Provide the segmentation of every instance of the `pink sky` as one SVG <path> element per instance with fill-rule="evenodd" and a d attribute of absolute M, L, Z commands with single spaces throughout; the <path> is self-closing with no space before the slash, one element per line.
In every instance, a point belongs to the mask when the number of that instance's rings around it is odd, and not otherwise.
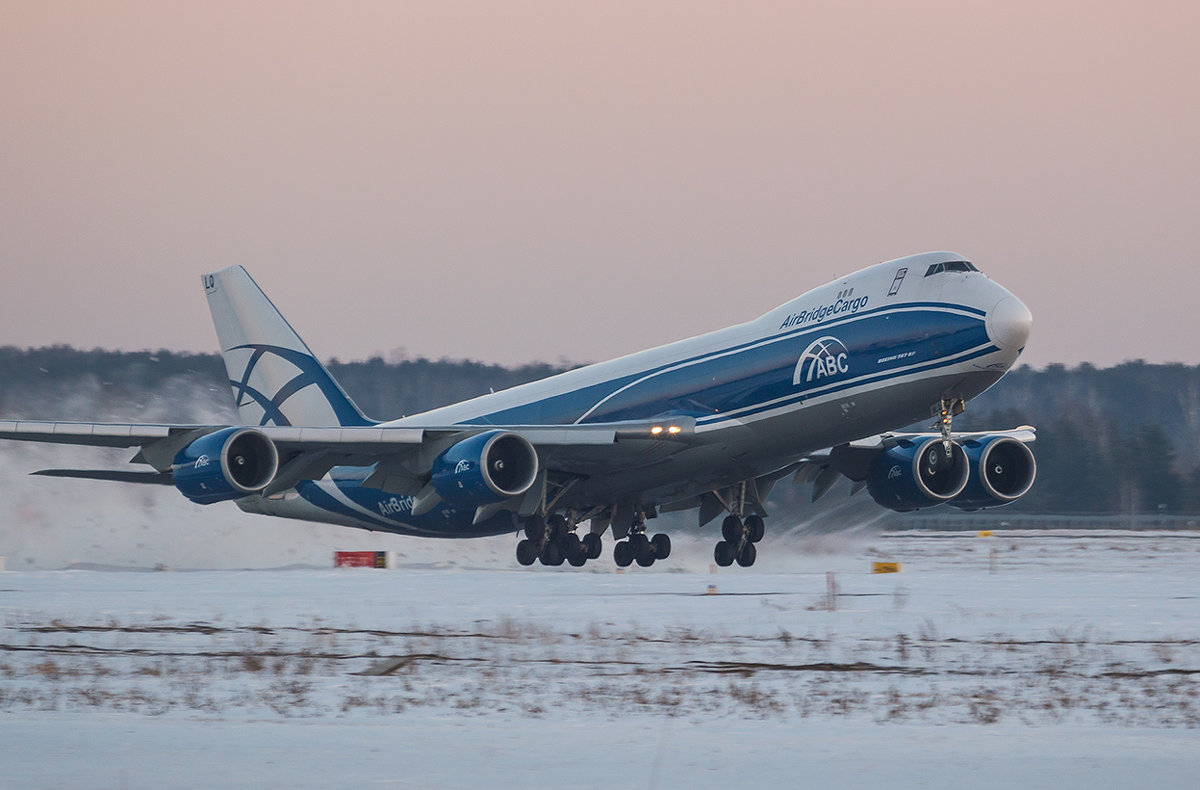
<path fill-rule="evenodd" d="M 1036 323 L 1026 361 L 1111 364 L 1132 358 L 1200 363 L 1197 244 L 1200 209 L 1200 7 L 1190 2 L 808 2 L 804 3 L 516 2 L 231 3 L 153 2 L 6 3 L 0 18 L 0 344 L 216 350 L 198 275 L 233 263 L 246 265 L 319 355 L 355 359 L 404 347 L 410 355 L 465 357 L 509 364 L 534 360 L 598 360 L 742 321 L 845 272 L 893 257 L 936 248 L 960 251 L 1031 305 Z"/>

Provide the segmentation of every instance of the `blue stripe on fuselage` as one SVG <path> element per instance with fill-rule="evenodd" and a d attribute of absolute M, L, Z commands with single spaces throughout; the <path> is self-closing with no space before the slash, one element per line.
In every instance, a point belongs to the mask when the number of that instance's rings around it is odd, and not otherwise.
<path fill-rule="evenodd" d="M 711 426 L 724 421 L 743 420 L 747 417 L 790 405 L 801 404 L 807 400 L 871 386 L 902 377 L 932 371 L 943 367 L 973 360 L 1000 351 L 995 345 L 988 345 L 963 354 L 948 358 L 943 358 L 927 364 L 914 367 L 846 381 L 839 384 L 823 387 L 820 391 L 799 393 L 792 396 L 757 404 L 752 407 L 731 412 L 718 414 L 697 420 L 697 424 Z"/>
<path fill-rule="evenodd" d="M 800 329 L 787 330 L 564 393 L 537 402 L 492 413 L 470 422 L 524 424 L 616 421 L 682 412 L 698 417 L 698 424 L 709 426 L 799 404 L 803 401 L 857 388 L 878 386 L 889 380 L 933 370 L 996 352 L 986 333 L 983 311 L 967 307 L 930 303 L 882 308 Z M 340 467 L 332 472 L 334 490 L 326 488 L 330 483 L 304 482 L 296 488 L 309 503 L 341 518 L 352 519 L 386 531 L 463 537 L 512 531 L 511 517 L 496 516 L 483 525 L 472 525 L 474 511 L 441 505 L 422 517 L 411 516 L 411 499 L 360 486 L 371 468 Z M 816 340 L 827 353 L 817 371 L 804 367 L 803 361 Z"/>
<path fill-rule="evenodd" d="M 368 524 L 370 528 L 389 532 L 446 537 L 472 537 L 501 534 L 516 530 L 511 514 L 500 513 L 479 524 L 473 523 L 475 508 L 457 508 L 443 503 L 428 513 L 415 517 L 411 513 L 412 497 L 395 495 L 373 488 L 364 488 L 362 483 L 371 471 L 373 467 L 337 467 L 330 472 L 331 481 L 303 481 L 295 488 L 301 497 L 310 504 L 336 516 Z M 352 504 L 342 501 L 327 488 L 331 486 Z"/>
<path fill-rule="evenodd" d="M 719 419 L 731 413 L 746 414 L 844 388 L 840 383 L 853 382 L 850 386 L 885 380 L 900 370 L 906 374 L 932 369 L 955 357 L 976 356 L 995 351 L 987 335 L 983 311 L 964 306 L 924 303 L 881 308 L 797 330 L 787 331 L 554 396 L 536 402 L 495 412 L 469 422 L 524 424 L 588 423 L 640 419 L 658 415 L 685 414 L 700 418 Z M 836 339 L 846 357 L 812 375 L 803 370 L 799 384 L 794 382 L 798 363 L 814 341 L 828 337 Z"/>

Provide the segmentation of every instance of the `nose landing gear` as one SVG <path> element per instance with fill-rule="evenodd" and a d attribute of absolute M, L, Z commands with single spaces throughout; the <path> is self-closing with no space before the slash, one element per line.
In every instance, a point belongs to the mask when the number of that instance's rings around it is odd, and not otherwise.
<path fill-rule="evenodd" d="M 714 560 L 718 566 L 727 567 L 736 562 L 742 567 L 753 566 L 757 556 L 756 544 L 762 540 L 765 534 L 765 524 L 762 517 L 756 513 L 744 515 L 748 509 L 761 510 L 761 497 L 755 481 L 748 481 L 723 492 L 713 491 L 712 495 L 729 513 L 722 523 L 722 539 L 714 548 Z"/>

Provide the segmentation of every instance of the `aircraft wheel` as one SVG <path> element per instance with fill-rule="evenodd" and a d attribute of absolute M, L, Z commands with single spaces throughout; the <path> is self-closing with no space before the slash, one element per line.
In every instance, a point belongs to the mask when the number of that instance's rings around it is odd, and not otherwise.
<path fill-rule="evenodd" d="M 648 540 L 638 541 L 638 543 L 635 548 L 635 557 L 639 566 L 644 567 L 649 567 L 653 565 L 656 559 L 653 546 Z"/>
<path fill-rule="evenodd" d="M 634 533 L 629 536 L 628 542 L 633 552 L 635 557 L 640 555 L 649 549 L 650 544 L 648 539 L 644 533 Z"/>
<path fill-rule="evenodd" d="M 749 567 L 754 564 L 756 557 L 756 549 L 753 543 L 747 542 L 737 557 L 737 563 L 742 567 Z"/>
<path fill-rule="evenodd" d="M 542 551 L 540 558 L 543 565 L 550 566 L 558 566 L 562 564 L 564 559 L 560 545 L 555 541 L 549 541 Z"/>
<path fill-rule="evenodd" d="M 721 541 L 716 544 L 714 551 L 714 559 L 717 565 L 723 567 L 729 567 L 734 561 L 733 553 L 734 549 L 727 541 Z"/>
<path fill-rule="evenodd" d="M 574 554 L 568 557 L 569 564 L 574 567 L 581 567 L 587 562 L 587 557 L 585 553 L 581 552 L 580 553 Z"/>
<path fill-rule="evenodd" d="M 670 556 L 671 548 L 671 542 L 669 536 L 663 533 L 659 533 L 654 536 L 651 541 L 654 553 L 655 559 L 666 559 Z"/>
<path fill-rule="evenodd" d="M 527 538 L 534 543 L 541 543 L 546 533 L 546 523 L 540 516 L 534 516 L 526 519 L 524 530 Z"/>
<path fill-rule="evenodd" d="M 561 514 L 552 514 L 546 521 L 548 531 L 551 539 L 559 538 L 567 533 L 567 521 Z"/>
<path fill-rule="evenodd" d="M 632 549 L 627 541 L 621 541 L 614 544 L 613 554 L 616 565 L 623 568 L 632 564 L 634 558 Z"/>
<path fill-rule="evenodd" d="M 517 544 L 516 551 L 516 558 L 520 565 L 527 566 L 532 565 L 538 558 L 537 544 L 527 539 L 523 539 Z"/>
<path fill-rule="evenodd" d="M 581 539 L 585 550 L 587 559 L 596 559 L 601 555 L 602 549 L 602 541 L 599 535 L 594 533 L 588 533 Z"/>
<path fill-rule="evenodd" d="M 749 517 L 745 521 L 745 525 L 747 529 L 749 541 L 755 543 L 760 542 L 763 538 L 765 534 L 765 522 L 760 516 L 754 515 Z"/>
<path fill-rule="evenodd" d="M 741 522 L 736 516 L 730 515 L 725 518 L 722 524 L 722 536 L 727 543 L 736 544 L 740 539 L 742 534 L 743 526 Z"/>
<path fill-rule="evenodd" d="M 577 535 L 573 533 L 565 533 L 559 538 L 560 547 L 565 558 L 573 564 L 576 557 L 586 561 L 587 557 L 585 548 Z"/>

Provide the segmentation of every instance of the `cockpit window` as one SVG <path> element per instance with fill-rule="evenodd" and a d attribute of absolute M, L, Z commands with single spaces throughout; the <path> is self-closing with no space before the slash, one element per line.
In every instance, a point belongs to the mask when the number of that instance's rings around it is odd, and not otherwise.
<path fill-rule="evenodd" d="M 937 263 L 929 266 L 925 275 L 926 277 L 943 272 L 977 272 L 979 271 L 972 263 L 965 261 L 957 261 L 953 262 Z"/>

